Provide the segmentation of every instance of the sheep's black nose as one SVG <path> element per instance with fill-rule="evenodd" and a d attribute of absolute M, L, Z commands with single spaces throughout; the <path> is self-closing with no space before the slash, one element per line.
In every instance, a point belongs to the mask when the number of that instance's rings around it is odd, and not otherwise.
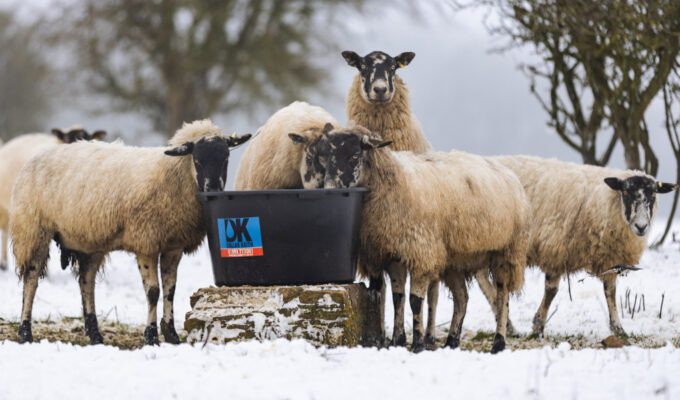
<path fill-rule="evenodd" d="M 635 225 L 636 229 L 640 232 L 642 232 L 646 229 L 647 225 L 648 224 L 640 225 L 636 223 Z"/>
<path fill-rule="evenodd" d="M 385 87 L 374 87 L 373 90 L 375 93 L 381 96 L 384 96 L 387 90 L 387 88 Z"/>

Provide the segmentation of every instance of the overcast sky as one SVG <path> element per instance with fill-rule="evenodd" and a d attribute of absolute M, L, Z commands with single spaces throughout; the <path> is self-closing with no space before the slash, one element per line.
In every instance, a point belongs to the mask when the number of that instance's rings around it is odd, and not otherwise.
<path fill-rule="evenodd" d="M 490 51 L 503 40 L 490 37 L 483 24 L 484 13 L 480 9 L 455 12 L 447 7 L 440 7 L 435 10 L 429 8 L 419 20 L 415 20 L 407 13 L 395 10 L 372 10 L 359 17 L 351 17 L 350 32 L 337 38 L 339 47 L 363 54 L 379 49 L 393 55 L 406 51 L 413 51 L 417 55 L 411 64 L 399 72 L 409 86 L 413 110 L 420 120 L 427 136 L 436 149 L 445 151 L 455 148 L 484 155 L 505 154 L 530 154 L 580 162 L 578 154 L 566 146 L 546 124 L 546 115 L 530 93 L 528 79 L 516 66 L 531 55 L 529 50 L 515 50 L 501 54 Z M 54 116 L 54 126 L 67 126 L 77 122 L 87 127 L 131 134 L 144 132 L 149 127 L 145 122 L 133 116 L 108 115 L 94 116 L 86 114 L 76 107 L 69 110 L 62 110 Z M 345 120 L 344 99 L 355 70 L 346 65 L 340 54 L 320 54 L 321 58 L 332 68 L 331 93 L 302 99 L 324 107 L 341 120 Z M 649 122 L 661 166 L 659 178 L 674 182 L 674 162 L 662 126 L 661 109 L 658 103 L 652 107 Z M 271 109 L 252 120 L 238 115 L 214 118 L 226 131 L 253 132 L 276 110 Z M 230 165 L 230 187 L 241 150 L 236 150 Z M 623 167 L 620 145 L 611 165 Z M 13 0 L 0 0 L 0 4 L 26 4 Z M 38 0 L 30 0 L 35 4 L 44 4 Z M 662 205 L 669 204 L 669 200 L 662 200 Z"/>

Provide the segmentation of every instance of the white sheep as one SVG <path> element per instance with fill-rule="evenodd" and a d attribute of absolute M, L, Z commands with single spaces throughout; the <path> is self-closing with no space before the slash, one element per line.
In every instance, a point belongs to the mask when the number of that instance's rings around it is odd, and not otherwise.
<path fill-rule="evenodd" d="M 20 172 L 13 194 L 10 223 L 17 268 L 24 285 L 19 342 L 32 341 L 31 320 L 32 306 L 39 279 L 45 268 L 50 242 L 53 238 L 67 254 L 77 269 L 83 304 L 85 331 L 92 343 L 102 343 L 95 312 L 94 295 L 95 276 L 108 252 L 124 249 L 136 255 L 148 303 L 148 317 L 144 337 L 146 345 L 158 343 L 156 307 L 160 293 L 158 271 L 159 258 L 164 299 L 161 329 L 166 342 L 179 343 L 173 320 L 173 300 L 178 265 L 183 253 L 193 252 L 201 243 L 206 233 L 200 204 L 196 194 L 198 190 L 209 191 L 223 190 L 226 182 L 229 148 L 245 142 L 251 135 L 224 137 L 218 127 L 207 119 L 184 125 L 170 140 L 170 147 L 145 148 L 103 143 L 85 142 L 50 148 L 31 159 Z"/>
<path fill-rule="evenodd" d="M 491 352 L 498 352 L 504 348 L 507 322 L 508 295 L 522 287 L 528 239 L 529 204 L 520 182 L 512 172 L 497 161 L 458 151 L 449 153 L 431 152 L 419 155 L 411 152 L 394 152 L 384 147 L 391 142 L 376 138 L 360 126 L 345 130 L 335 130 L 323 138 L 318 150 L 325 162 L 324 188 L 363 186 L 369 189 L 363 203 L 359 258 L 362 265 L 375 267 L 375 271 L 367 271 L 373 276 L 381 274 L 385 265 L 398 261 L 407 267 L 411 280 L 409 301 L 413 314 L 413 351 L 421 351 L 425 345 L 421 314 L 423 299 L 432 282 L 442 279 L 453 292 L 455 306 L 447 343 L 451 347 L 458 347 L 468 299 L 466 281 L 477 271 L 490 267 L 491 276 L 498 289 L 496 304 L 501 311 Z"/>
<path fill-rule="evenodd" d="M 670 192 L 677 187 L 673 184 L 657 182 L 654 178 L 639 171 L 623 171 L 610 168 L 577 164 L 528 156 L 492 157 L 510 169 L 519 177 L 529 198 L 532 208 L 528 265 L 538 266 L 545 274 L 545 290 L 543 298 L 533 320 L 532 335 L 542 336 L 551 302 L 557 293 L 561 276 L 585 270 L 602 281 L 609 313 L 609 325 L 613 334 L 625 335 L 616 307 L 616 286 L 617 274 L 613 268 L 620 265 L 636 265 L 646 247 L 646 236 L 649 232 L 656 208 L 656 194 Z M 487 298 L 493 299 L 495 295 L 492 285 L 486 292 Z"/>
<path fill-rule="evenodd" d="M 2 244 L 0 250 L 0 270 L 6 270 L 8 263 L 8 249 L 9 231 L 8 227 L 10 208 L 11 192 L 20 170 L 30 158 L 50 147 L 59 144 L 72 143 L 78 140 L 101 140 L 107 132 L 99 130 L 92 134 L 78 127 L 73 127 L 63 131 L 59 129 L 53 129 L 51 134 L 38 133 L 21 135 L 7 142 L 4 146 L 0 147 L 0 236 L 2 236 Z"/>
<path fill-rule="evenodd" d="M 321 107 L 311 105 L 307 103 L 296 101 L 278 111 L 268 119 L 248 145 L 242 156 L 235 180 L 235 189 L 243 190 L 303 188 L 303 178 L 306 187 L 318 187 L 313 181 L 314 177 L 305 175 L 301 178 L 299 171 L 300 165 L 305 162 L 302 148 L 291 143 L 287 135 L 292 132 L 304 132 L 310 139 L 310 143 L 315 138 L 321 135 L 325 124 L 339 125 L 334 117 Z"/>
<path fill-rule="evenodd" d="M 431 146 L 425 137 L 418 121 L 411 109 L 408 88 L 401 78 L 396 74 L 397 70 L 408 65 L 416 55 L 412 52 L 405 52 L 393 57 L 383 51 L 374 51 L 363 57 L 352 51 L 345 51 L 341 54 L 349 65 L 356 68 L 359 73 L 354 77 L 347 96 L 346 107 L 347 117 L 351 124 L 356 124 L 380 135 L 384 139 L 392 142 L 391 149 L 395 151 L 410 151 L 421 153 L 431 150 Z M 392 345 L 405 345 L 406 339 L 404 327 L 405 286 L 407 274 L 405 266 L 395 263 L 384 268 L 390 277 L 394 306 L 394 329 L 392 339 Z M 436 310 L 439 292 L 439 284 L 435 281 L 428 290 L 428 320 L 426 342 L 430 345 L 434 345 Z M 384 304 L 384 293 L 383 272 L 370 276 L 369 288 L 373 297 L 379 297 L 378 301 Z M 373 267 L 359 266 L 360 275 L 366 276 L 367 269 L 377 270 Z"/>

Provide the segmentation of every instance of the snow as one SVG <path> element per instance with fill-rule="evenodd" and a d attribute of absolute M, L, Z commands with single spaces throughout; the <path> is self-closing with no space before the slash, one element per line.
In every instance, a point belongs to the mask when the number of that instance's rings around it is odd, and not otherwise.
<path fill-rule="evenodd" d="M 572 350 L 566 342 L 554 348 L 508 351 L 494 356 L 473 351 L 441 350 L 414 355 L 403 349 L 378 350 L 357 348 L 317 349 L 302 341 L 275 340 L 262 343 L 254 341 L 218 346 L 164 345 L 127 352 L 110 346 L 81 347 L 60 343 L 40 343 L 21 345 L 8 341 L 0 342 L 0 398 L 85 398 L 97 393 L 100 398 L 202 398 L 218 396 L 232 398 L 372 398 L 379 397 L 410 398 L 482 398 L 486 397 L 571 399 L 604 398 L 680 398 L 680 350 L 668 345 L 658 349 L 627 348 L 612 350 L 592 349 Z M 645 310 L 623 317 L 623 326 L 630 333 L 666 340 L 680 337 L 680 277 L 678 244 L 668 244 L 658 251 L 647 250 L 639 265 L 643 269 L 619 279 L 619 298 L 630 288 L 631 298 L 645 296 Z M 557 310 L 545 329 L 547 335 L 580 335 L 598 341 L 609 335 L 607 311 L 601 285 L 597 279 L 581 274 L 571 276 L 572 302 L 564 279 L 550 312 Z M 142 326 L 146 319 L 146 304 L 141 282 L 133 256 L 123 253 L 113 253 L 98 281 L 96 293 L 99 318 Z M 57 253 L 53 252 L 49 267 L 49 276 L 39 285 L 34 310 L 34 319 L 55 319 L 81 315 L 78 284 L 70 272 L 59 269 Z M 204 246 L 191 256 L 185 256 L 180 265 L 175 298 L 175 325 L 181 329 L 189 304 L 189 297 L 195 290 L 213 284 L 208 249 Z M 542 297 L 543 275 L 539 270 L 528 270 L 524 292 L 511 300 L 511 318 L 520 332 L 529 333 L 533 315 Z M 21 285 L 12 271 L 0 272 L 0 318 L 18 322 L 21 306 Z M 493 316 L 480 291 L 473 284 L 464 329 L 493 331 Z M 442 289 L 437 317 L 444 336 L 452 311 L 452 303 L 446 290 Z M 392 308 L 388 300 L 386 314 L 390 334 Z M 658 318 L 661 296 L 665 293 L 662 319 Z"/>

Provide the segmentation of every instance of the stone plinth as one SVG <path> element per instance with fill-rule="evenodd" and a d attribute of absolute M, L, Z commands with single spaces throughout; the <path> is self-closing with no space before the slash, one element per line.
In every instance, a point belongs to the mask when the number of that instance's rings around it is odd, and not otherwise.
<path fill-rule="evenodd" d="M 315 345 L 342 346 L 373 345 L 381 333 L 380 328 L 382 321 L 375 317 L 376 305 L 370 300 L 365 286 L 360 283 L 343 285 L 294 286 L 253 287 L 249 286 L 208 288 L 201 289 L 191 296 L 192 310 L 187 313 L 184 327 L 188 334 L 187 341 L 191 343 L 202 342 L 221 343 L 251 339 L 268 340 L 279 338 L 304 339 Z"/>

